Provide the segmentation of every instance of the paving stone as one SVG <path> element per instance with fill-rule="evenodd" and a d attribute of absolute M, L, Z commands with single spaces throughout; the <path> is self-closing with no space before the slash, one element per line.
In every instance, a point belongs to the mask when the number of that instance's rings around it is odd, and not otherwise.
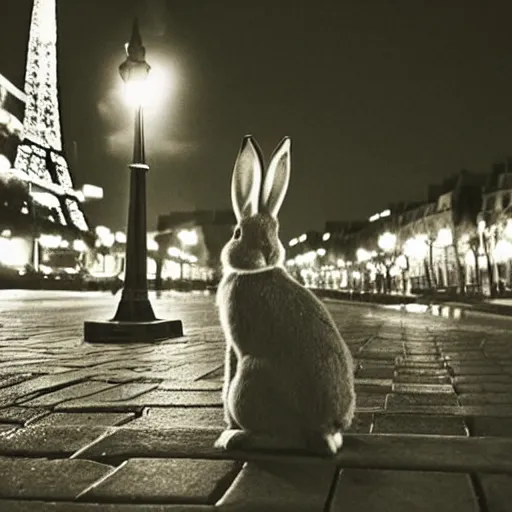
<path fill-rule="evenodd" d="M 393 381 L 392 379 L 367 378 L 363 378 L 355 377 L 355 384 L 361 385 L 365 385 L 378 388 L 387 388 L 391 386 Z"/>
<path fill-rule="evenodd" d="M 491 512 L 509 512 L 512 499 L 512 475 L 486 474 L 479 474 L 478 477 L 484 492 L 488 511 Z"/>
<path fill-rule="evenodd" d="M 450 363 L 450 367 L 453 371 L 455 377 L 461 376 L 474 375 L 504 375 L 503 371 L 498 365 L 488 366 L 479 366 L 481 365 L 469 366 L 468 365 L 462 366 L 454 365 Z"/>
<path fill-rule="evenodd" d="M 463 405 L 493 404 L 508 404 L 512 405 L 512 393 L 495 393 L 484 392 L 480 393 L 463 393 L 458 395 L 459 402 Z"/>
<path fill-rule="evenodd" d="M 82 399 L 65 402 L 56 406 L 54 410 L 61 411 L 71 411 L 85 409 L 106 409 L 114 411 L 136 410 L 146 406 L 189 406 L 193 407 L 204 406 L 222 406 L 222 400 L 220 391 L 174 391 L 154 390 L 138 396 L 117 401 L 109 401 L 105 399 L 97 400 L 97 395 Z"/>
<path fill-rule="evenodd" d="M 441 356 L 440 350 L 435 344 L 423 346 L 420 345 L 416 347 L 412 347 L 406 344 L 405 350 L 406 356 L 413 355 L 426 355 Z"/>
<path fill-rule="evenodd" d="M 39 408 L 32 408 L 16 406 L 12 406 L 5 408 L 0 408 L 0 421 L 5 422 L 9 422 L 27 425 L 34 421 L 47 415 L 51 412 L 47 409 Z"/>
<path fill-rule="evenodd" d="M 415 434 L 446 435 L 467 435 L 464 423 L 461 417 L 436 416 L 436 415 L 388 414 L 375 413 L 372 433 L 392 433 Z"/>
<path fill-rule="evenodd" d="M 430 384 L 408 383 L 402 383 L 398 382 L 393 384 L 392 389 L 392 393 L 407 393 L 430 394 L 454 394 L 455 390 L 451 384 Z"/>
<path fill-rule="evenodd" d="M 431 376 L 425 375 L 419 375 L 404 373 L 398 372 L 400 373 L 395 374 L 394 381 L 395 383 L 410 384 L 451 384 L 452 380 L 447 371 L 444 375 L 435 375 Z"/>
<path fill-rule="evenodd" d="M 55 408 L 56 411 L 70 411 L 88 408 L 110 408 L 112 404 L 118 404 L 117 410 L 131 406 L 137 407 L 138 403 L 133 401 L 139 396 L 158 387 L 158 383 L 124 383 L 91 396 L 68 401 L 58 404 Z"/>
<path fill-rule="evenodd" d="M 33 423 L 33 425 L 38 427 L 45 426 L 72 426 L 76 425 L 99 426 L 115 426 L 124 423 L 134 417 L 134 413 L 85 413 L 79 413 L 53 413 Z"/>
<path fill-rule="evenodd" d="M 367 361 L 383 361 L 392 364 L 394 363 L 398 355 L 402 354 L 404 352 L 395 350 L 391 351 L 384 350 L 380 351 L 373 351 L 363 350 L 359 355 L 359 359 L 363 359 Z"/>
<path fill-rule="evenodd" d="M 403 368 L 420 369 L 432 369 L 432 370 L 444 368 L 444 360 L 432 361 L 415 361 L 408 358 L 403 360 L 403 358 L 398 360 L 398 367 L 402 370 Z"/>
<path fill-rule="evenodd" d="M 281 460 L 280 462 L 247 462 L 227 492 L 217 503 L 218 512 L 236 510 L 247 512 L 274 511 L 302 511 L 307 512 L 324 510 L 327 499 L 336 471 L 334 463 L 326 460 L 323 464 L 298 464 Z"/>
<path fill-rule="evenodd" d="M 366 368 L 363 363 L 363 366 L 356 371 L 355 376 L 358 379 L 392 379 L 394 374 L 394 366 L 384 367 L 380 367 Z"/>
<path fill-rule="evenodd" d="M 222 406 L 222 399 L 220 391 L 175 391 L 155 390 L 130 400 L 130 403 L 136 405 L 159 406 Z"/>
<path fill-rule="evenodd" d="M 471 361 L 472 362 L 480 362 L 484 364 L 488 363 L 490 361 L 482 351 L 466 351 L 468 350 L 454 351 L 444 350 L 443 354 L 446 358 L 464 363 Z"/>
<path fill-rule="evenodd" d="M 351 426 L 348 431 L 352 433 L 369 433 L 372 431 L 373 423 L 373 413 L 371 412 L 367 413 L 363 412 L 356 412 Z"/>
<path fill-rule="evenodd" d="M 222 390 L 223 383 L 222 380 L 207 380 L 203 379 L 194 381 L 184 381 L 172 380 L 168 379 L 161 382 L 158 387 L 159 390 L 182 391 L 199 391 L 208 390 L 217 391 Z"/>
<path fill-rule="evenodd" d="M 132 504 L 114 504 L 82 503 L 62 501 L 60 502 L 37 501 L 27 500 L 20 501 L 16 500 L 0 500 L 0 510 L 8 512 L 216 512 L 215 506 L 205 505 L 154 505 L 146 504 L 142 505 Z"/>
<path fill-rule="evenodd" d="M 391 379 L 355 379 L 355 388 L 356 394 L 363 393 L 373 394 L 374 393 L 381 394 L 385 394 L 392 391 L 392 383 Z"/>
<path fill-rule="evenodd" d="M 23 382 L 33 377 L 33 374 L 29 373 L 24 374 L 18 374 L 8 375 L 10 374 L 0 376 L 0 388 L 6 387 Z"/>
<path fill-rule="evenodd" d="M 13 423 L 0 423 L 0 436 L 6 435 L 7 434 L 17 429 L 18 427 L 19 426 Z"/>
<path fill-rule="evenodd" d="M 396 375 L 404 376 L 409 375 L 417 377 L 427 377 L 431 378 L 433 377 L 444 378 L 449 374 L 446 368 L 427 368 L 403 367 L 401 366 L 396 369 Z"/>
<path fill-rule="evenodd" d="M 426 363 L 432 363 L 442 364 L 446 361 L 443 356 L 434 354 L 424 354 L 420 355 L 412 354 L 407 354 L 406 358 L 400 360 L 407 361 L 411 363 L 419 363 L 417 362 Z"/>
<path fill-rule="evenodd" d="M 92 395 L 101 391 L 111 388 L 116 385 L 102 382 L 86 381 L 66 387 L 54 392 L 43 394 L 42 396 L 26 401 L 21 400 L 20 403 L 26 406 L 49 406 L 57 404 L 64 401 Z"/>
<path fill-rule="evenodd" d="M 373 434 L 345 434 L 343 449 L 334 457 L 340 467 L 437 471 L 456 472 L 484 472 L 512 474 L 512 439 L 495 437 L 439 436 L 433 435 Z"/>
<path fill-rule="evenodd" d="M 492 383 L 481 382 L 477 383 L 461 383 L 456 385 L 456 389 L 458 393 L 482 393 L 486 392 L 493 393 L 508 393 L 512 395 L 512 383 Z"/>
<path fill-rule="evenodd" d="M 457 396 L 455 393 L 449 394 L 445 393 L 441 394 L 408 394 L 403 393 L 399 394 L 388 394 L 386 399 L 385 408 L 388 409 L 419 405 L 425 405 L 429 406 L 438 405 L 451 405 L 453 406 L 458 405 Z"/>
<path fill-rule="evenodd" d="M 111 501 L 149 503 L 180 503 L 212 504 L 220 498 L 231 484 L 241 467 L 241 463 L 229 460 L 179 459 L 145 459 L 131 459 L 108 478 L 82 495 L 79 499 L 87 501 Z"/>
<path fill-rule="evenodd" d="M 360 412 L 364 412 L 364 410 L 370 410 L 372 411 L 377 410 L 384 409 L 387 395 L 383 393 L 364 393 L 360 392 L 356 394 L 356 409 Z"/>
<path fill-rule="evenodd" d="M 473 492 L 469 476 L 464 474 L 414 471 L 391 471 L 368 469 L 347 469 L 342 471 L 334 493 L 330 511 L 359 512 L 394 512 L 410 510 L 425 512 L 451 512 L 455 511 L 474 512 L 480 512 Z"/>
<path fill-rule="evenodd" d="M 64 499 L 73 500 L 78 494 L 114 469 L 110 466 L 91 461 L 62 459 L 57 460 L 0 457 L 0 498 L 49 499 L 55 500 Z M 10 507 L 4 510 L 13 510 Z"/>
<path fill-rule="evenodd" d="M 161 428 L 188 427 L 216 427 L 221 428 L 225 426 L 223 408 L 201 407 L 196 408 L 188 407 L 172 407 L 166 408 L 152 407 L 144 411 L 142 416 L 124 425 L 123 428 L 149 429 Z"/>
<path fill-rule="evenodd" d="M 69 456 L 81 448 L 85 447 L 99 437 L 103 435 L 108 431 L 108 427 L 75 426 L 59 427 L 45 427 L 29 426 L 18 430 L 13 434 L 6 436 L 0 436 L 0 454 L 5 455 L 30 456 L 50 456 L 54 457 L 63 456 Z"/>
<path fill-rule="evenodd" d="M 492 416 L 478 416 L 467 419 L 470 430 L 472 436 L 491 436 L 512 437 L 512 418 L 507 418 Z"/>
<path fill-rule="evenodd" d="M 111 457 L 125 459 L 129 458 L 156 457 L 185 457 L 198 455 L 219 458 L 223 451 L 213 447 L 214 443 L 222 431 L 222 428 L 174 428 L 154 430 L 130 429 L 120 427 L 111 434 L 88 447 L 75 456 L 82 458 L 102 459 Z"/>
<path fill-rule="evenodd" d="M 40 376 L 8 387 L 3 389 L 0 398 L 0 408 L 11 405 L 22 396 L 29 395 L 36 392 L 41 392 L 53 389 L 85 379 L 83 370 L 74 371 L 56 374 Z"/>
<path fill-rule="evenodd" d="M 452 406 L 448 405 L 407 405 L 394 405 L 392 409 L 386 409 L 385 414 L 410 414 L 433 415 L 464 416 L 462 417 L 481 416 L 493 416 L 503 418 L 512 417 L 512 406 L 508 405 L 467 405 L 463 406 L 459 405 Z"/>
<path fill-rule="evenodd" d="M 453 377 L 453 382 L 456 384 L 470 384 L 483 383 L 487 384 L 498 383 L 512 384 L 512 377 L 504 373 L 500 374 L 494 375 L 471 375 L 457 376 Z"/>

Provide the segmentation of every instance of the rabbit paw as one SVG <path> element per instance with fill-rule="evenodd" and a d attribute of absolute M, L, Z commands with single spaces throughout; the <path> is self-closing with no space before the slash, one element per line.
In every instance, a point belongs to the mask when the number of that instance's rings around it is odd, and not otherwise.
<path fill-rule="evenodd" d="M 236 445 L 236 439 L 244 436 L 244 432 L 242 430 L 234 429 L 225 429 L 217 439 L 213 445 L 217 448 L 221 448 L 226 450 L 232 448 L 235 443 Z"/>
<path fill-rule="evenodd" d="M 343 444 L 343 437 L 341 433 L 342 432 L 337 432 L 331 435 L 327 435 L 325 439 L 330 449 L 333 454 L 337 453 L 341 448 Z"/>

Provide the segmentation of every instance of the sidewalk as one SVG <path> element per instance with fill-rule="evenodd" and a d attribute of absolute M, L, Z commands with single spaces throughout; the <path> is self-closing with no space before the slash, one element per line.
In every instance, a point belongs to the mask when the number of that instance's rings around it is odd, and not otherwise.
<path fill-rule="evenodd" d="M 512 298 L 484 298 L 480 299 L 476 298 L 462 296 L 456 297 L 439 294 L 432 296 L 396 294 L 398 293 L 388 294 L 364 293 L 356 292 L 352 293 L 344 290 L 314 289 L 315 293 L 322 297 L 337 300 L 350 301 L 354 303 L 372 304 L 389 306 L 408 305 L 415 304 L 437 308 L 446 306 L 463 312 L 482 313 L 507 317 L 512 317 Z"/>
<path fill-rule="evenodd" d="M 453 320 L 333 302 L 327 303 L 356 360 L 357 417 L 340 453 L 333 459 L 288 454 L 225 452 L 212 447 L 223 427 L 221 393 L 224 342 L 211 296 L 166 294 L 151 301 L 159 318 L 181 318 L 187 336 L 153 345 L 90 345 L 82 342 L 82 321 L 112 317 L 118 300 L 110 294 L 95 293 L 21 291 L 0 296 L 0 510 L 8 512 L 155 511 L 164 512 L 263 511 L 496 512 L 510 510 L 512 489 L 512 335 L 509 331 L 463 324 Z"/>

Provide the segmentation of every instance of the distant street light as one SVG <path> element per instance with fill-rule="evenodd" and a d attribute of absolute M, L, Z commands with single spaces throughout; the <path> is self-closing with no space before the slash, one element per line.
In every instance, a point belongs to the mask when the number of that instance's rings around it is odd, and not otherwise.
<path fill-rule="evenodd" d="M 397 239 L 396 235 L 389 232 L 385 232 L 385 233 L 379 236 L 378 243 L 379 248 L 385 252 L 391 252 L 395 249 L 396 243 L 396 239 Z"/>
<path fill-rule="evenodd" d="M 142 43 L 137 20 L 135 20 L 130 41 L 126 46 L 127 59 L 118 67 L 121 77 L 125 83 L 126 91 L 135 105 L 135 119 L 133 161 L 130 165 L 130 187 L 128 221 L 126 237 L 124 286 L 116 314 L 112 320 L 101 322 L 84 322 L 84 341 L 95 342 L 142 342 L 162 340 L 183 335 L 181 321 L 157 320 L 148 297 L 147 282 L 147 232 L 146 209 L 146 175 L 149 169 L 145 159 L 144 131 L 143 120 L 144 87 L 151 68 L 145 59 L 145 48 Z"/>
<path fill-rule="evenodd" d="M 188 246 L 193 246 L 197 245 L 198 241 L 198 237 L 196 231 L 194 230 L 182 230 L 178 233 L 178 237 L 183 245 Z"/>

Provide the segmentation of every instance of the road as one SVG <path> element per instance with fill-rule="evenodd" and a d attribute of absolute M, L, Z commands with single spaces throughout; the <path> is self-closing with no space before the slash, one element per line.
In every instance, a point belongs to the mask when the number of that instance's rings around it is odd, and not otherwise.
<path fill-rule="evenodd" d="M 468 321 L 385 308 L 326 301 L 357 362 L 356 382 L 357 402 L 356 418 L 341 452 L 332 461 L 295 455 L 220 453 L 211 446 L 223 427 L 221 397 L 224 343 L 212 295 L 167 293 L 150 296 L 157 317 L 183 320 L 185 337 L 154 344 L 90 344 L 82 342 L 83 321 L 112 318 L 120 296 L 100 292 L 0 291 L 0 475 L 0 511 L 102 511 L 325 510 L 384 510 L 412 510 L 411 504 L 424 503 L 423 511 L 505 511 L 512 498 L 512 334 L 505 324 L 496 326 L 492 316 Z M 141 506 L 122 508 L 121 503 L 137 503 Z M 187 503 L 197 503 L 195 507 L 182 508 Z"/>

